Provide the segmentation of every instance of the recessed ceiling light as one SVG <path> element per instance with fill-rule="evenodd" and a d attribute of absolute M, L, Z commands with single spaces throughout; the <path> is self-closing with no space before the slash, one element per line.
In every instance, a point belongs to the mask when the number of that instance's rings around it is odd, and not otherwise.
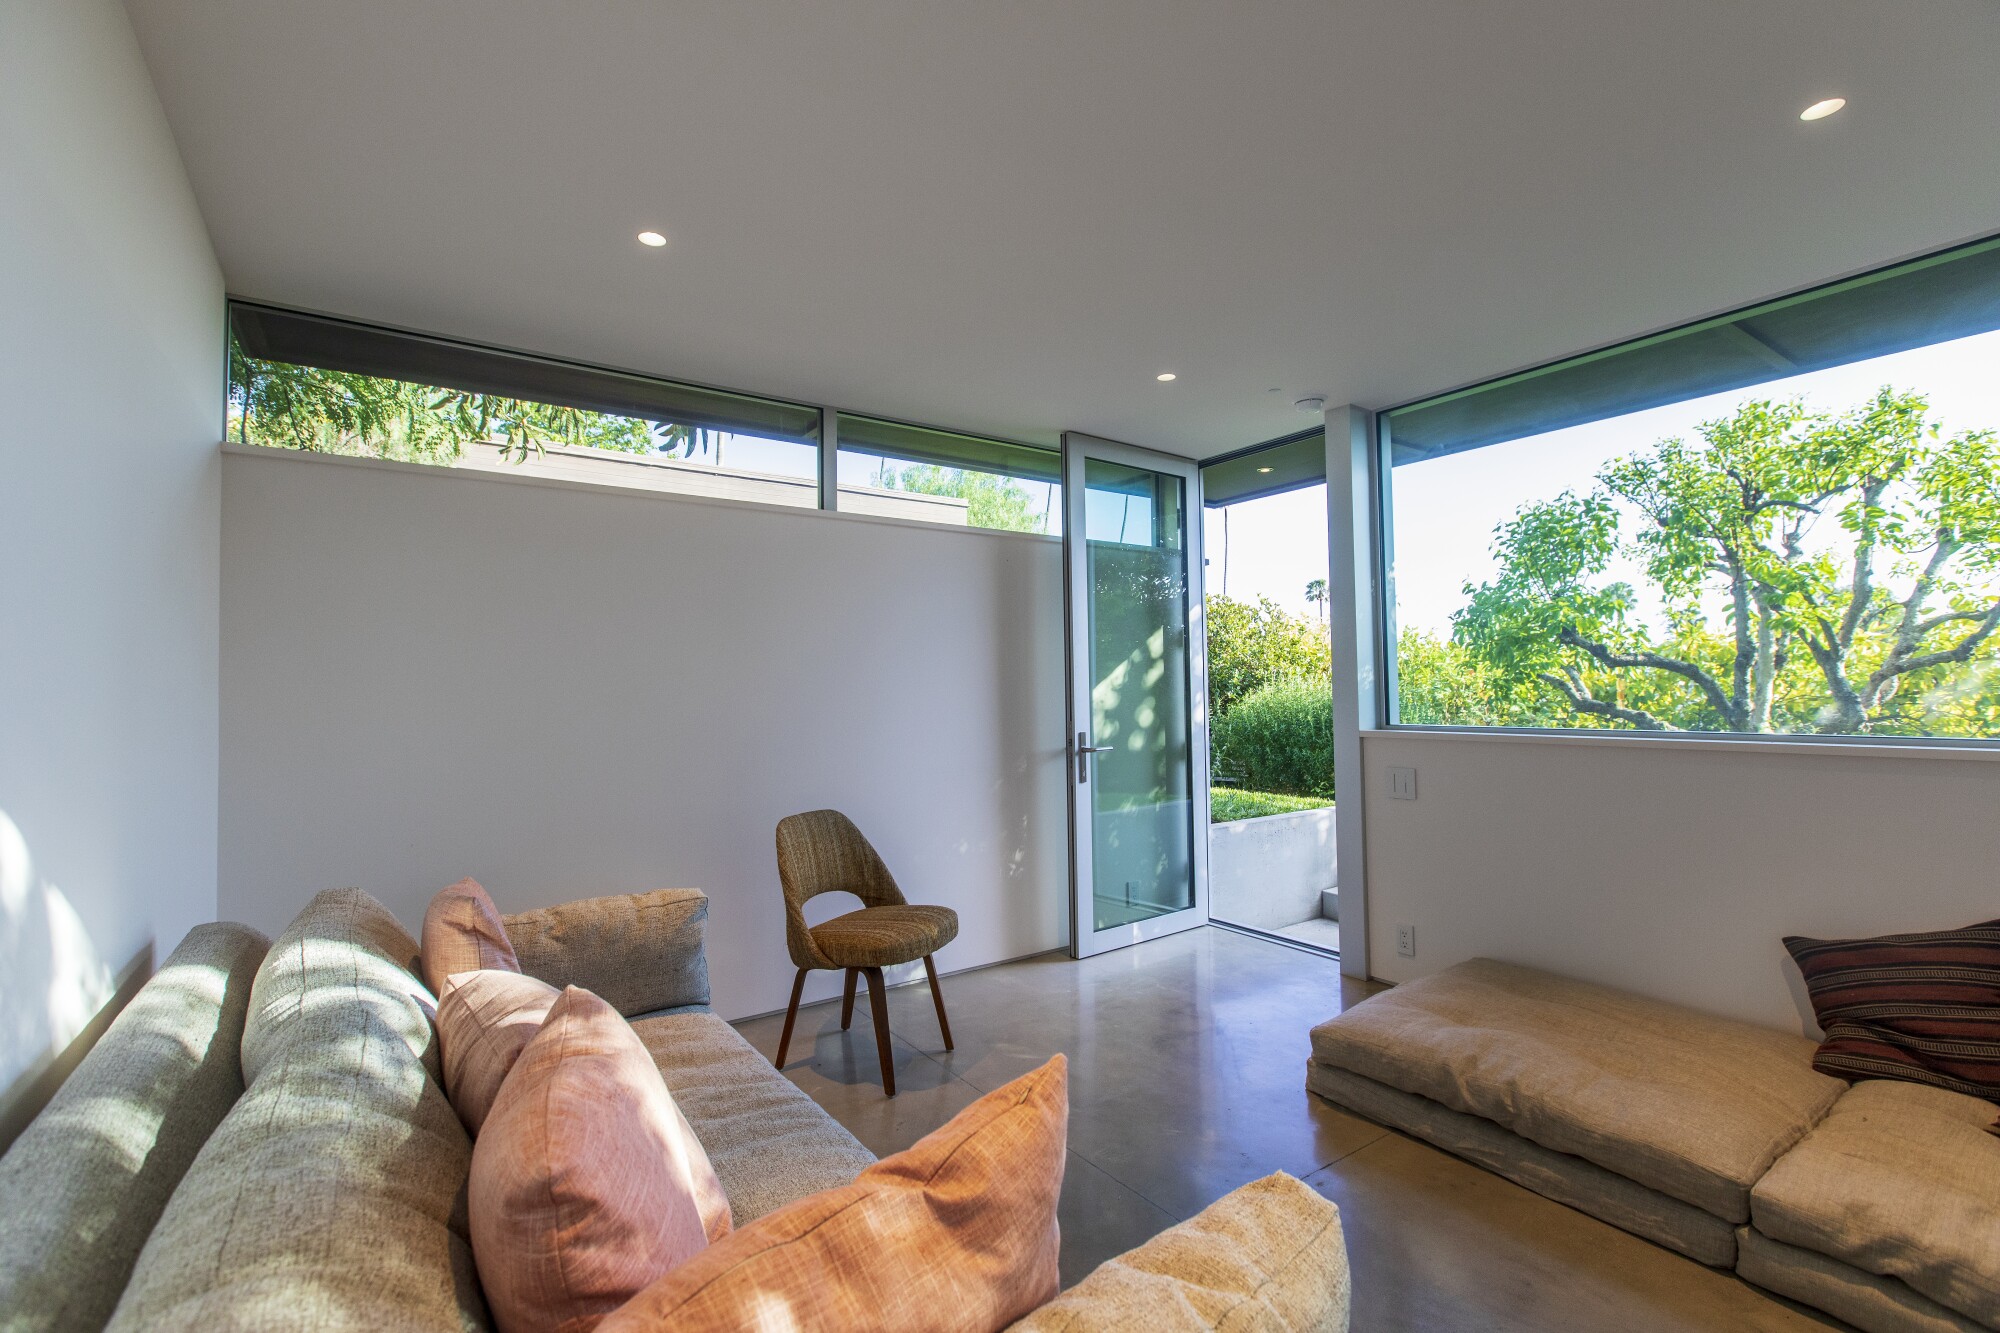
<path fill-rule="evenodd" d="M 1799 118 L 1803 121 L 1816 121 L 1830 116 L 1841 110 L 1846 104 L 1846 99 L 1839 97 L 1833 97 L 1816 102 L 1801 112 Z"/>
<path fill-rule="evenodd" d="M 1273 468 L 1269 466 L 1264 466 L 1256 469 L 1259 474 L 1267 474 L 1273 471 Z"/>
<path fill-rule="evenodd" d="M 1175 373 L 1171 372 L 1164 372 L 1155 377 L 1160 382 L 1169 382 L 1174 381 L 1177 377 Z"/>
<path fill-rule="evenodd" d="M 665 235 L 657 231 L 647 230 L 639 233 L 637 239 L 646 246 L 658 248 L 667 245 L 667 239 Z"/>

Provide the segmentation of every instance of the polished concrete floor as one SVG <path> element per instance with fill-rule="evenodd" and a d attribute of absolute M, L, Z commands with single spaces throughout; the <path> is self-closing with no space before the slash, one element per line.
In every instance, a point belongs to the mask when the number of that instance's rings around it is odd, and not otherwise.
<path fill-rule="evenodd" d="M 885 1099 L 865 999 L 849 1032 L 839 1030 L 837 1003 L 802 1010 L 786 1073 L 878 1155 L 907 1147 L 977 1098 L 1062 1051 L 1070 1060 L 1069 1158 L 1060 1212 L 1064 1285 L 1246 1182 L 1281 1168 L 1302 1178 L 1339 1205 L 1353 1267 L 1355 1333 L 1383 1330 L 1780 1330 L 1840 1327 L 1739 1282 L 1547 1200 L 1410 1138 L 1345 1113 L 1304 1091 L 1309 1027 L 1376 988 L 1341 979 L 1332 959 L 1234 931 L 1202 928 L 1080 962 L 1049 955 L 943 979 L 957 1050 L 944 1051 L 927 988 L 921 984 L 891 991 L 892 1045 L 900 1095 Z M 781 1015 L 737 1025 L 767 1056 L 776 1052 Z"/>

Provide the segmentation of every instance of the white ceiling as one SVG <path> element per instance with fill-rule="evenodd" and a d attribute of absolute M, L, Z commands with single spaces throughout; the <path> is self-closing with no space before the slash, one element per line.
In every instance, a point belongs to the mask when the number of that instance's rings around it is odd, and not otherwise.
<path fill-rule="evenodd" d="M 1111 0 L 343 0 L 128 0 L 233 293 L 770 394 L 1044 442 L 1072 428 L 1202 457 L 1302 427 L 1300 395 L 1382 407 L 2000 228 L 2000 5 L 1988 0 Z M 1851 99 L 1832 120 L 1803 125 L 1797 111 L 1829 94 Z M 672 237 L 664 251 L 634 242 L 644 227 Z"/>

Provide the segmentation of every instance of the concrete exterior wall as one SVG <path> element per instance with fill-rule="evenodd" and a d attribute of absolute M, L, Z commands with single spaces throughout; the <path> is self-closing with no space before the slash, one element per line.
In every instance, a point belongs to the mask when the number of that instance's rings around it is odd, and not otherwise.
<path fill-rule="evenodd" d="M 1334 806 L 1304 811 L 1214 824 L 1209 826 L 1209 874 L 1211 915 L 1221 920 L 1266 931 L 1322 916 L 1321 892 L 1338 884 Z"/>

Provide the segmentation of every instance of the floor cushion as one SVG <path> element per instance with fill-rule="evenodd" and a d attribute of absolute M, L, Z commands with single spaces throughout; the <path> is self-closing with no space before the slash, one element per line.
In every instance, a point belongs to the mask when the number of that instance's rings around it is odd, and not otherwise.
<path fill-rule="evenodd" d="M 1812 1041 L 1521 966 L 1480 958 L 1379 993 L 1312 1030 L 1313 1059 L 1487 1120 L 1558 1153 L 1576 1156 L 1733 1223 L 1749 1220 L 1749 1189 L 1830 1107 L 1846 1085 L 1811 1069 Z"/>
<path fill-rule="evenodd" d="M 1997 1110 L 1991 1102 L 1926 1086 L 1892 1081 L 1866 1081 L 1847 1091 L 1820 1125 L 1778 1161 L 1752 1192 L 1755 1229 L 1774 1241 L 1832 1257 L 1865 1272 L 1898 1279 L 1939 1304 L 1986 1324 L 2000 1328 L 2000 1140 L 1985 1132 Z"/>
<path fill-rule="evenodd" d="M 1866 1333 L 1984 1333 L 1988 1328 L 1938 1304 L 1898 1280 L 1869 1273 L 1822 1254 L 1773 1241 L 1749 1225 L 1739 1229 L 1737 1275 L 1747 1282 L 1827 1313 Z"/>
<path fill-rule="evenodd" d="M 1483 1118 L 1456 1111 L 1430 1099 L 1397 1090 L 1346 1070 L 1309 1062 L 1307 1089 L 1365 1118 L 1398 1129 L 1547 1197 L 1708 1265 L 1726 1270 L 1737 1263 L 1737 1225 L 1574 1155 L 1555 1152 Z"/>

